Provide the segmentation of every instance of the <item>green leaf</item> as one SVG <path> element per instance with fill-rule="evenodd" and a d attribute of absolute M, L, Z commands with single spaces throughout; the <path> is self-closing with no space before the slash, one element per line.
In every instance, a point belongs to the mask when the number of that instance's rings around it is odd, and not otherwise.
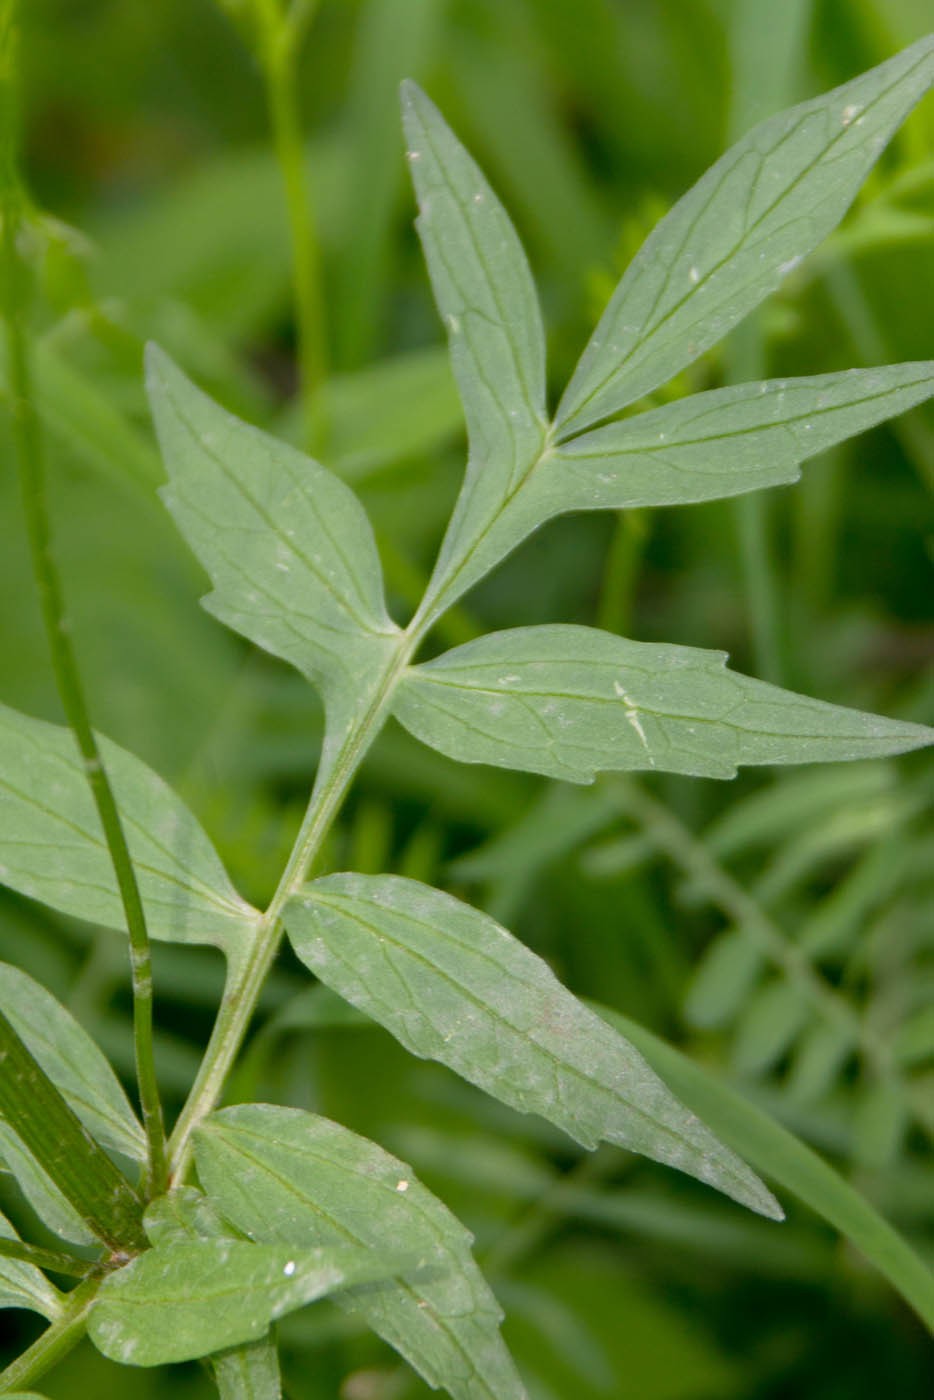
<path fill-rule="evenodd" d="M 893 1045 L 893 1053 L 897 1062 L 904 1066 L 912 1066 L 934 1058 L 934 1003 L 927 1003 L 915 1011 L 905 1019 L 894 1034 Z"/>
<path fill-rule="evenodd" d="M 78 1117 L 4 1013 L 0 1009 L 0 1114 L 15 1136 L 97 1239 L 111 1250 L 134 1250 L 146 1243 L 141 1224 L 142 1205 L 135 1191 Z M 11 1141 L 4 1142 L 5 1155 L 9 1161 Z"/>
<path fill-rule="evenodd" d="M 801 378 L 752 383 L 696 394 L 671 404 L 588 432 L 555 449 L 539 466 L 529 484 L 526 513 L 534 502 L 543 520 L 564 511 L 665 505 L 726 497 L 800 479 L 799 464 L 842 441 L 912 407 L 934 395 L 934 360 Z"/>
<path fill-rule="evenodd" d="M 0 963 L 0 1009 L 83 1123 L 100 1142 L 135 1160 L 144 1161 L 146 1157 L 145 1135 L 111 1066 L 96 1044 L 68 1011 L 43 987 L 26 974 L 8 964 Z"/>
<path fill-rule="evenodd" d="M 912 1121 L 911 1106 L 903 1087 L 895 1076 L 885 1076 L 863 1088 L 859 1096 L 853 1124 L 853 1156 L 856 1163 L 872 1172 L 880 1173 L 892 1167 L 900 1155 Z"/>
<path fill-rule="evenodd" d="M 894 753 L 930 744 L 934 731 L 924 726 L 877 717 L 803 697 L 725 669 L 727 654 L 671 645 L 635 643 L 595 629 L 569 625 L 548 625 L 502 631 L 481 637 L 405 673 L 394 701 L 394 714 L 417 738 L 457 760 L 522 769 L 576 782 L 590 782 L 598 771 L 652 769 L 731 779 L 739 764 L 768 764 L 856 759 Z"/>
<path fill-rule="evenodd" d="M 32 1209 L 52 1233 L 69 1242 L 84 1246 L 92 1246 L 98 1243 L 97 1238 L 59 1189 L 40 1163 L 24 1144 L 11 1126 L 0 1117 L 0 1164 L 14 1177 Z"/>
<path fill-rule="evenodd" d="M 766 983 L 747 999 L 739 1019 L 733 1051 L 733 1066 L 740 1075 L 760 1075 L 770 1069 L 790 1047 L 808 1020 L 811 1008 L 796 984 L 779 977 Z"/>
<path fill-rule="evenodd" d="M 841 1074 L 846 1060 L 857 1048 L 859 1026 L 833 1021 L 822 1021 L 809 1028 L 798 1044 L 788 1078 L 787 1089 L 789 1099 L 798 1104 L 816 1103 L 830 1089 Z"/>
<path fill-rule="evenodd" d="M 708 945 L 698 963 L 690 985 L 684 1009 L 686 1018 L 691 1025 L 708 1029 L 722 1026 L 732 1021 L 757 981 L 764 965 L 764 955 L 755 941 L 738 929 L 731 929 L 721 934 Z"/>
<path fill-rule="evenodd" d="M 242 1234 L 222 1216 L 214 1202 L 198 1189 L 183 1185 L 151 1202 L 144 1215 L 144 1229 L 154 1247 L 201 1240 L 243 1240 Z M 261 1340 L 220 1352 L 211 1357 L 211 1369 L 222 1400 L 281 1400 L 281 1383 L 277 1347 L 269 1339 Z"/>
<path fill-rule="evenodd" d="M 544 447 L 547 418 L 545 400 L 545 342 L 536 293 L 526 258 L 510 220 L 479 168 L 447 126 L 436 108 L 414 83 L 403 84 L 403 122 L 420 213 L 417 222 L 438 308 L 448 332 L 451 358 L 467 422 L 470 452 L 465 482 L 440 553 L 435 579 L 445 583 L 527 474 Z"/>
<path fill-rule="evenodd" d="M 627 270 L 583 355 L 559 407 L 556 428 L 564 438 L 638 400 L 668 380 L 718 340 L 781 283 L 782 279 L 839 223 L 882 148 L 934 79 L 934 39 L 928 37 L 852 82 L 764 121 L 726 153 L 658 225 Z"/>
<path fill-rule="evenodd" d="M 225 1240 L 169 1243 L 146 1252 L 104 1281 L 89 1318 L 88 1333 L 102 1354 L 125 1365 L 150 1366 L 193 1359 L 264 1337 L 272 1320 L 339 1289 L 386 1277 L 390 1267 L 372 1252 L 344 1244 L 319 1248 Z"/>
<path fill-rule="evenodd" d="M 114 929 L 125 929 L 124 914 L 110 858 L 76 744 L 71 731 L 0 706 L 0 882 L 63 912 Z M 237 895 L 203 829 L 174 792 L 140 760 L 104 738 L 98 742 L 116 796 L 138 880 L 151 937 L 170 941 L 207 943 L 233 948 L 244 942 L 259 915 Z"/>
<path fill-rule="evenodd" d="M 934 1273 L 876 1210 L 818 1155 L 785 1128 L 690 1059 L 629 1018 L 602 1006 L 594 1008 L 636 1044 L 658 1073 L 663 1074 L 682 1100 L 729 1144 L 778 1185 L 791 1192 L 845 1236 L 871 1262 L 934 1331 Z"/>
<path fill-rule="evenodd" d="M 195 1187 L 182 1185 L 151 1202 L 145 1212 L 143 1222 L 147 1236 L 153 1246 L 206 1239 L 240 1239 L 241 1235 L 221 1214 L 216 1205 L 202 1192 Z"/>
<path fill-rule="evenodd" d="M 444 1387 L 455 1400 L 522 1400 L 524 1392 L 497 1330 L 502 1312 L 471 1257 L 469 1232 L 414 1177 L 409 1167 L 373 1143 L 328 1120 L 294 1109 L 248 1104 L 216 1112 L 196 1131 L 196 1161 L 200 1180 L 227 1216 L 252 1237 L 262 1241 L 289 1240 L 294 1247 L 351 1242 L 380 1252 L 403 1249 L 425 1263 L 425 1273 L 404 1272 L 394 1281 L 336 1296 L 335 1303 L 358 1316 L 402 1354 L 432 1387 Z"/>
<path fill-rule="evenodd" d="M 170 481 L 163 494 L 178 526 L 210 576 L 215 590 L 204 603 L 215 616 L 271 653 L 286 659 L 322 689 L 332 727 L 343 728 L 354 709 L 365 703 L 360 677 L 383 669 L 395 652 L 399 633 L 385 610 L 380 566 L 372 529 L 360 503 L 346 484 L 304 454 L 237 419 L 196 388 L 160 350 L 150 346 L 147 359 L 150 400 Z"/>
<path fill-rule="evenodd" d="M 35 1265 L 9 1257 L 0 1256 L 0 1308 L 25 1308 L 38 1313 L 53 1322 L 60 1314 L 62 1309 L 61 1296 Z M 7 1239 L 20 1239 L 17 1233 L 5 1216 L 0 1213 L 0 1237 Z"/>
<path fill-rule="evenodd" d="M 281 1400 L 282 1392 L 278 1353 L 274 1343 L 264 1340 L 217 1354 L 211 1358 L 211 1368 L 221 1400 Z"/>
<path fill-rule="evenodd" d="M 605 1139 L 684 1170 L 763 1214 L 781 1218 L 780 1208 L 755 1176 L 675 1100 L 639 1054 L 560 984 L 546 964 L 487 915 L 438 890 L 407 879 L 342 874 L 314 881 L 287 904 L 284 922 L 298 957 L 322 980 L 382 1024 L 412 1053 L 442 1062 L 514 1108 L 548 1118 L 589 1149 Z"/>
<path fill-rule="evenodd" d="M 433 452 L 462 429 L 462 413 L 451 374 L 448 356 L 441 346 L 399 354 L 358 371 L 332 377 L 323 384 L 319 393 L 323 416 L 328 425 L 328 449 L 335 470 L 346 482 L 367 479 L 395 464 Z"/>

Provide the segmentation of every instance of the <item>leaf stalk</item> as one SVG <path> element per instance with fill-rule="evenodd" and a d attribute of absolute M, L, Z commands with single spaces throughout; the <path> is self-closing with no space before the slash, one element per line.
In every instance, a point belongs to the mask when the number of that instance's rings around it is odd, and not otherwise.
<path fill-rule="evenodd" d="M 61 1317 L 49 1326 L 32 1345 L 11 1363 L 0 1375 L 0 1394 L 32 1385 L 74 1348 L 84 1336 L 87 1318 L 101 1284 L 101 1279 L 93 1278 L 81 1284 L 68 1295 Z"/>

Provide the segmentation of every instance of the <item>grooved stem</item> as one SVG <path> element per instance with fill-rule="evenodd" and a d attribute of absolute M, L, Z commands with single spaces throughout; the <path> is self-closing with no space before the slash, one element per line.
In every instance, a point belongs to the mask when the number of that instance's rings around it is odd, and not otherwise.
<path fill-rule="evenodd" d="M 231 960 L 225 992 L 212 1035 L 192 1090 L 173 1132 L 171 1145 L 173 1183 L 182 1180 L 190 1158 L 192 1133 L 203 1118 L 216 1106 L 253 1014 L 261 989 L 277 953 L 282 933 L 282 912 L 288 899 L 301 887 L 312 861 L 319 852 L 358 769 L 388 716 L 395 688 L 425 630 L 416 617 L 405 633 L 399 633 L 397 650 L 374 685 L 370 702 L 330 763 L 323 759 L 304 819 L 278 885 L 251 948 L 237 960 Z"/>

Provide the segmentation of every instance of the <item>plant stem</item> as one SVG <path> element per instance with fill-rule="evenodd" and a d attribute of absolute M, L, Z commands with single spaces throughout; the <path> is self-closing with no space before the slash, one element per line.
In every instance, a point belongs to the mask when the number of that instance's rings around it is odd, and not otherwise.
<path fill-rule="evenodd" d="M 75 1347 L 84 1335 L 87 1318 L 101 1283 L 100 1279 L 88 1279 L 67 1295 L 62 1315 L 43 1332 L 39 1338 L 0 1374 L 0 1394 L 30 1386 Z"/>
<path fill-rule="evenodd" d="M 761 678 L 775 684 L 782 684 L 784 669 L 779 597 L 780 591 L 772 544 L 772 502 L 766 492 L 754 492 L 737 497 L 730 504 L 739 541 L 741 570 L 748 607 L 752 646 L 756 671 Z M 753 315 L 732 334 L 727 344 L 730 382 L 739 383 L 762 379 L 765 369 L 765 348 L 760 319 Z"/>
<path fill-rule="evenodd" d="M 211 1038 L 192 1090 L 175 1127 L 171 1142 L 172 1182 L 182 1181 L 190 1158 L 192 1134 L 200 1121 L 216 1106 L 228 1074 L 239 1051 L 263 985 L 280 945 L 282 912 L 288 899 L 302 886 L 310 866 L 327 835 L 363 759 L 386 720 L 397 683 L 426 628 L 415 618 L 406 631 L 399 634 L 397 649 L 374 685 L 369 705 L 348 734 L 331 763 L 322 766 L 298 834 L 276 890 L 249 951 L 230 965 L 228 982 Z"/>
<path fill-rule="evenodd" d="M 284 19 L 268 2 L 259 5 L 262 34 L 259 52 L 276 155 L 284 188 L 290 237 L 296 317 L 299 388 L 307 449 L 314 452 L 325 432 L 317 391 L 327 376 L 327 331 L 322 286 L 320 251 L 312 211 L 297 89 L 297 60 L 300 43 L 312 19 L 314 4 L 296 5 Z"/>
<path fill-rule="evenodd" d="M 21 228 L 22 195 L 17 174 L 14 129 L 16 119 L 14 29 L 16 0 L 6 0 L 0 69 L 3 92 L 3 143 L 0 179 L 5 316 L 12 427 L 34 576 L 59 697 L 81 755 L 108 848 L 123 905 L 129 937 L 134 1010 L 134 1038 L 138 1086 L 148 1144 L 148 1188 L 156 1195 L 165 1189 L 167 1164 L 165 1132 L 153 1056 L 152 1010 L 153 994 L 150 947 L 144 912 L 119 813 L 91 724 L 69 629 L 62 587 L 52 547 L 47 501 L 41 432 L 32 392 L 31 371 L 19 295 L 24 272 L 16 242 Z"/>
<path fill-rule="evenodd" d="M 19 1260 L 33 1264 L 38 1268 L 72 1277 L 85 1278 L 94 1267 L 93 1261 L 79 1259 L 73 1256 L 37 1246 L 18 1239 L 0 1238 L 0 1256 Z"/>
<path fill-rule="evenodd" d="M 626 635 L 631 624 L 635 588 L 649 533 L 649 517 L 646 511 L 630 510 L 617 512 L 613 533 L 604 568 L 596 620 L 596 625 L 603 630 Z"/>

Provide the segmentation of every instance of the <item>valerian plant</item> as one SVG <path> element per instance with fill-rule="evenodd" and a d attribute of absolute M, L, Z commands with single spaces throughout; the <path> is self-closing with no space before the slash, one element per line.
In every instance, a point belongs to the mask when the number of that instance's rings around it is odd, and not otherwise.
<path fill-rule="evenodd" d="M 314 976 L 420 1056 L 440 1062 L 514 1109 L 543 1116 L 588 1149 L 611 1141 L 692 1175 L 760 1214 L 780 1220 L 781 1206 L 733 1147 L 848 1233 L 931 1323 L 934 1289 L 923 1265 L 865 1203 L 789 1135 L 635 1026 L 598 1014 L 562 986 L 545 963 L 484 912 L 415 879 L 341 871 L 308 877 L 363 759 L 390 716 L 443 755 L 586 784 L 602 771 L 653 771 L 731 778 L 739 765 L 854 760 L 928 745 L 932 730 L 808 699 L 728 670 L 723 653 L 634 641 L 584 626 L 529 626 L 489 634 L 420 662 L 419 649 L 445 612 L 543 522 L 569 511 L 657 506 L 733 496 L 797 479 L 803 461 L 933 395 L 932 361 L 721 388 L 643 412 L 631 410 L 738 325 L 840 221 L 880 151 L 934 78 L 934 42 L 926 40 L 841 88 L 762 123 L 729 151 L 661 221 L 624 275 L 553 413 L 546 402 L 545 338 L 533 280 L 515 229 L 483 174 L 420 89 L 404 85 L 403 117 L 422 243 L 468 427 L 466 476 L 423 599 L 405 628 L 388 614 L 373 529 L 353 491 L 324 465 L 232 416 L 204 394 L 155 346 L 147 354 L 147 389 L 169 480 L 164 502 L 214 585 L 205 605 L 223 623 L 302 672 L 325 702 L 323 751 L 306 815 L 268 908 L 254 909 L 238 894 L 205 832 L 177 795 L 138 758 L 90 732 L 67 636 L 45 519 L 40 444 L 18 302 L 17 179 L 9 162 L 4 177 L 5 301 L 18 449 L 41 592 L 70 728 L 0 708 L 0 874 L 12 890 L 132 939 L 142 1124 L 100 1050 L 67 1011 L 23 971 L 0 966 L 0 1155 L 62 1248 L 26 1244 L 0 1219 L 0 1289 L 4 1302 L 44 1314 L 50 1327 L 0 1380 L 6 1394 L 31 1384 L 85 1332 L 108 1358 L 144 1367 L 204 1358 L 224 1397 L 281 1395 L 273 1322 L 325 1296 L 384 1338 L 430 1384 L 458 1400 L 518 1400 L 525 1389 L 499 1333 L 501 1310 L 472 1257 L 470 1234 L 402 1161 L 338 1123 L 296 1108 L 256 1103 L 217 1108 L 283 937 Z M 152 1073 L 148 939 L 216 946 L 227 959 L 227 986 L 198 1076 L 166 1146 Z M 81 1279 L 66 1292 L 46 1277 Z"/>

